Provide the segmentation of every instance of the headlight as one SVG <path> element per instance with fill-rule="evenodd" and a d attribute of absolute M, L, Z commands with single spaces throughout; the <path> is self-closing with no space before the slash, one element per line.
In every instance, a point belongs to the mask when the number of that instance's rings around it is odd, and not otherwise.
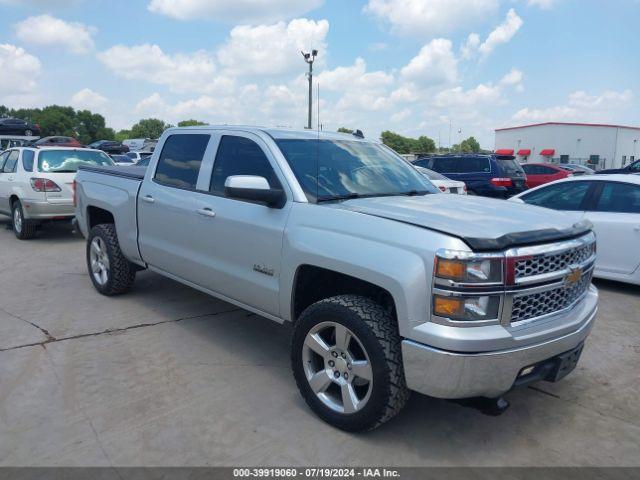
<path fill-rule="evenodd" d="M 437 253 L 435 260 L 435 268 L 434 275 L 438 278 L 450 280 L 462 283 L 501 283 L 503 276 L 503 259 L 499 256 L 491 256 L 475 255 L 464 252 L 458 252 L 445 250 Z"/>
<path fill-rule="evenodd" d="M 459 321 L 471 321 L 494 320 L 498 319 L 500 303 L 500 296 L 446 296 L 435 294 L 433 297 L 433 314 L 441 317 Z"/>

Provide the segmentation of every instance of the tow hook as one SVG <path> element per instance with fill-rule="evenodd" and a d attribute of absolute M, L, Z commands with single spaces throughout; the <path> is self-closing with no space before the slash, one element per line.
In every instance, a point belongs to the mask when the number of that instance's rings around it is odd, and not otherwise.
<path fill-rule="evenodd" d="M 465 407 L 467 407 L 475 409 L 486 415 L 493 416 L 498 416 L 504 413 L 508 409 L 510 405 L 508 401 L 502 397 L 495 398 L 479 397 L 474 397 L 474 398 L 451 400 L 453 402 Z"/>

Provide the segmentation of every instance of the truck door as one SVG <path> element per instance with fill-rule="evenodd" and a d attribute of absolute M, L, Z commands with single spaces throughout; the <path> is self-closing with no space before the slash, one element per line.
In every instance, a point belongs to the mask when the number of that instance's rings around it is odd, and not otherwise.
<path fill-rule="evenodd" d="M 198 192 L 195 201 L 195 209 L 199 213 L 190 231 L 192 253 L 197 257 L 200 268 L 194 273 L 197 277 L 195 282 L 213 291 L 273 315 L 279 315 L 279 283 L 283 237 L 291 202 L 287 202 L 283 208 L 271 208 L 259 203 L 225 197 L 224 185 L 227 177 L 235 175 L 256 175 L 266 178 L 272 188 L 283 188 L 290 199 L 291 194 L 267 145 L 257 135 L 235 131 L 221 132 L 209 182 L 206 186 L 206 192 Z"/>
<path fill-rule="evenodd" d="M 210 133 L 190 132 L 170 135 L 164 143 L 154 173 L 145 177 L 138 195 L 138 242 L 142 259 L 151 266 L 188 281 L 192 281 L 202 267 L 193 252 L 194 225 L 199 219 L 196 210 L 196 189 L 203 159 L 209 154 L 207 149 L 211 140 Z"/>

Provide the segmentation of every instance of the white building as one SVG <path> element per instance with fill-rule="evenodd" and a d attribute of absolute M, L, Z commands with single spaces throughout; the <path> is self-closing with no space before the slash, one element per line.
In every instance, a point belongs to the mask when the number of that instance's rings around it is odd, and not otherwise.
<path fill-rule="evenodd" d="M 498 153 L 513 154 L 520 162 L 577 163 L 598 169 L 611 168 L 620 168 L 640 158 L 640 127 L 633 127 L 617 125 L 549 122 L 516 127 L 495 129 L 495 150 L 505 150 Z"/>

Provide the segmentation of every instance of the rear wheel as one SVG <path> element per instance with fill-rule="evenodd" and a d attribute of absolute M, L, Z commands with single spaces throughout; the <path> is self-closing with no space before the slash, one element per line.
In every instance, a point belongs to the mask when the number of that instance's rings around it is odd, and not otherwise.
<path fill-rule="evenodd" d="M 25 129 L 24 135 L 27 136 L 32 136 L 33 134 L 32 130 L 28 129 L 26 131 Z"/>
<path fill-rule="evenodd" d="M 15 235 L 18 239 L 25 240 L 33 238 L 36 234 L 37 225 L 32 221 L 25 219 L 23 210 L 20 200 L 15 200 L 12 205 L 12 210 L 13 230 Z"/>
<path fill-rule="evenodd" d="M 395 319 L 378 304 L 367 298 L 354 295 L 343 295 L 322 300 L 307 308 L 296 323 L 292 345 L 292 369 L 300 392 L 311 409 L 326 422 L 347 431 L 361 431 L 373 429 L 392 418 L 401 410 L 409 396 L 404 377 L 399 336 Z"/>
<path fill-rule="evenodd" d="M 114 224 L 101 224 L 92 228 L 87 243 L 87 264 L 91 280 L 98 292 L 107 296 L 119 295 L 128 291 L 134 283 L 136 272 L 135 266 L 125 258 L 119 246 Z"/>

